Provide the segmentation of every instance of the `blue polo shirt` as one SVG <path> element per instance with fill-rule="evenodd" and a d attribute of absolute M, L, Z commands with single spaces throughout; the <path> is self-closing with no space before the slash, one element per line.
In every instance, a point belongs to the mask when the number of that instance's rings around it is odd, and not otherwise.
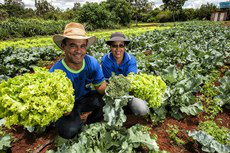
<path fill-rule="evenodd" d="M 112 72 L 116 73 L 115 74 L 115 75 L 124 74 L 122 75 L 126 76 L 131 72 L 137 73 L 137 67 L 136 60 L 134 56 L 126 52 L 124 54 L 124 58 L 122 62 L 122 64 L 118 65 L 112 53 L 111 52 L 103 56 L 101 63 L 102 65 L 102 70 L 104 75 L 106 79 L 110 78 L 112 76 Z"/>
<path fill-rule="evenodd" d="M 59 60 L 57 63 L 55 63 L 49 71 L 52 72 L 57 69 L 59 69 L 65 72 L 67 77 L 70 79 L 73 85 L 74 90 L 75 88 L 75 94 L 74 92 L 75 98 L 75 100 L 85 95 L 91 91 L 90 85 L 93 84 L 94 86 L 98 86 L 102 84 L 103 83 L 105 79 L 101 69 L 100 66 L 100 65 L 96 59 L 89 55 L 84 56 L 83 65 L 81 69 L 77 71 L 70 69 L 66 64 L 64 60 L 64 59 Z"/>

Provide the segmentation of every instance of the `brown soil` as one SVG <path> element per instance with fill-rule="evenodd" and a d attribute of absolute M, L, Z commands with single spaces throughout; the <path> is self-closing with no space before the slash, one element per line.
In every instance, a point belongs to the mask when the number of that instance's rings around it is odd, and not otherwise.
<path fill-rule="evenodd" d="M 230 22 L 229 21 L 225 21 L 225 23 L 224 21 L 222 25 L 225 26 L 230 27 Z"/>
<path fill-rule="evenodd" d="M 146 125 L 151 128 L 151 135 L 157 135 L 157 142 L 161 150 L 165 150 L 171 153 L 202 153 L 201 146 L 188 137 L 187 132 L 196 129 L 200 121 L 204 121 L 204 112 L 199 115 L 194 117 L 188 116 L 181 120 L 177 120 L 171 117 L 167 117 L 164 121 L 155 126 L 153 126 L 149 120 L 143 117 L 130 114 L 127 114 L 127 120 L 124 125 L 124 126 L 128 128 L 135 124 L 139 124 Z M 54 127 L 50 125 L 45 132 L 46 133 L 40 134 L 30 133 L 21 127 L 15 127 L 7 131 L 12 134 L 14 138 L 14 142 L 12 142 L 12 146 L 9 151 L 13 153 L 24 153 L 28 152 L 39 153 L 45 153 L 49 149 L 54 149 L 55 147 L 54 143 L 54 139 L 57 135 Z M 215 119 L 218 125 L 223 126 L 230 128 L 230 110 L 226 109 L 223 109 L 223 112 L 218 115 Z M 170 140 L 169 135 L 166 131 L 169 127 L 169 125 L 176 125 L 179 129 L 177 136 L 185 142 L 185 145 L 176 144 L 174 141 Z M 80 116 L 84 121 L 89 113 L 85 113 Z"/>
<path fill-rule="evenodd" d="M 21 127 L 17 126 L 16 126 L 11 129 L 11 130 L 7 131 L 12 134 L 14 140 L 11 145 L 10 152 L 15 153 L 24 153 L 28 152 L 39 153 L 45 153 L 47 150 L 48 149 L 54 148 L 54 139 L 56 135 L 56 133 L 54 127 L 51 126 L 47 128 L 47 129 L 44 133 L 40 134 L 31 133 Z"/>

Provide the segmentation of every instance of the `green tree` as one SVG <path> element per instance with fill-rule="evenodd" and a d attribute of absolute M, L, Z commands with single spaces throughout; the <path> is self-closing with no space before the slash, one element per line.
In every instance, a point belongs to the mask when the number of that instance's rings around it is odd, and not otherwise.
<path fill-rule="evenodd" d="M 9 16 L 9 15 L 6 10 L 1 8 L 1 5 L 0 8 L 0 20 L 4 20 L 8 18 Z"/>
<path fill-rule="evenodd" d="M 107 0 L 106 4 L 107 4 L 106 6 L 108 9 L 112 14 L 113 15 L 115 15 L 116 21 L 117 22 L 122 25 L 126 26 L 127 25 L 131 22 L 132 12 L 130 4 L 125 0 Z"/>
<path fill-rule="evenodd" d="M 20 6 L 24 8 L 25 6 L 23 2 L 21 1 L 23 0 L 4 0 L 4 4 L 7 5 L 16 5 Z"/>
<path fill-rule="evenodd" d="M 201 19 L 205 19 L 210 20 L 212 12 L 216 11 L 217 9 L 216 5 L 215 5 L 212 3 L 208 3 L 206 4 L 202 4 L 200 8 L 199 10 L 198 8 L 198 14 L 197 12 L 199 19 L 203 20 Z"/>
<path fill-rule="evenodd" d="M 4 0 L 4 5 L 1 6 L 1 9 L 5 10 L 4 13 L 5 11 L 4 15 L 5 14 L 7 13 L 9 17 L 17 17 L 19 18 L 24 15 L 25 12 L 24 11 L 25 6 L 23 2 L 21 1 L 23 0 Z"/>
<path fill-rule="evenodd" d="M 80 9 L 78 18 L 79 22 L 87 24 L 86 25 L 86 29 L 91 30 L 97 29 L 100 28 L 110 28 L 114 26 L 114 20 L 112 17 L 110 12 L 106 9 L 105 5 L 103 5 L 96 3 L 92 3 L 86 2 Z"/>
<path fill-rule="evenodd" d="M 46 13 L 51 12 L 55 10 L 54 5 L 53 7 L 50 3 L 45 0 L 43 0 L 36 2 L 36 6 L 35 4 L 36 10 L 36 14 L 41 17 L 45 15 Z"/>
<path fill-rule="evenodd" d="M 175 22 L 175 12 L 179 10 L 182 10 L 182 8 L 184 4 L 187 0 L 162 0 L 164 4 L 164 9 L 167 9 L 173 12 L 173 19 Z"/>
<path fill-rule="evenodd" d="M 138 21 L 141 16 L 141 13 L 145 13 L 152 10 L 152 6 L 155 4 L 152 2 L 148 2 L 148 0 L 127 0 L 131 5 L 133 8 L 133 10 L 132 8 L 135 18 L 135 22 L 137 26 Z"/>
<path fill-rule="evenodd" d="M 77 2 L 75 3 L 74 4 L 73 10 L 75 11 L 80 9 L 81 8 L 81 4 Z"/>
<path fill-rule="evenodd" d="M 187 9 L 183 9 L 184 14 L 185 18 L 185 20 L 192 20 L 197 18 L 198 19 L 197 11 L 195 9 L 191 8 Z"/>
<path fill-rule="evenodd" d="M 69 9 L 65 10 L 65 11 L 61 13 L 60 18 L 63 20 L 69 20 L 74 19 L 75 21 L 76 15 L 77 14 L 75 10 L 71 9 Z"/>

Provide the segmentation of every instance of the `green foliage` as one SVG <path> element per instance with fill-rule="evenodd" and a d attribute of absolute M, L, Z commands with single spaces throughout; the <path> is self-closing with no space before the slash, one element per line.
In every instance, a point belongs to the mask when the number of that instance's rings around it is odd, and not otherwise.
<path fill-rule="evenodd" d="M 220 76 L 220 72 L 216 70 L 214 71 L 212 71 L 208 77 L 208 79 L 206 80 L 204 85 L 201 90 L 201 94 L 202 92 L 204 96 L 200 97 L 201 101 L 203 101 L 205 104 L 205 109 L 204 109 L 206 113 L 207 113 L 206 118 L 210 118 L 213 119 L 221 110 L 222 112 L 222 106 L 220 102 L 220 99 L 214 97 L 220 94 L 220 93 L 215 85 L 217 82 Z"/>
<path fill-rule="evenodd" d="M 162 77 L 139 73 L 141 74 L 133 75 L 128 75 L 128 78 L 131 83 L 131 88 L 129 89 L 130 93 L 136 97 L 147 101 L 149 107 L 155 109 L 159 107 L 163 103 L 164 93 L 165 95 L 166 86 L 165 82 L 160 78 Z"/>
<path fill-rule="evenodd" d="M 167 109 L 166 111 L 165 105 L 167 104 L 165 104 L 161 105 L 159 108 L 152 110 L 151 108 L 149 114 L 150 114 L 150 118 L 154 126 L 155 125 L 159 123 L 159 122 L 163 122 L 166 117 Z"/>
<path fill-rule="evenodd" d="M 211 16 L 211 14 L 217 10 L 217 6 L 212 3 L 208 3 L 206 4 L 202 4 L 199 10 L 198 11 L 198 17 L 201 21 L 203 19 L 210 20 Z"/>
<path fill-rule="evenodd" d="M 106 2 L 107 6 L 106 6 L 111 13 L 112 11 L 112 15 L 114 15 L 114 19 L 115 23 L 120 23 L 118 24 L 126 26 L 131 22 L 132 12 L 131 7 L 129 3 L 125 0 L 107 0 Z"/>
<path fill-rule="evenodd" d="M 221 72 L 216 70 L 213 71 L 209 74 L 208 79 L 205 83 L 202 89 L 202 93 L 206 96 L 209 97 L 213 97 L 219 94 L 217 88 L 215 87 L 215 83 L 217 82 L 220 76 Z"/>
<path fill-rule="evenodd" d="M 230 147 L 227 146 L 219 143 L 218 141 L 214 140 L 214 138 L 203 131 L 194 131 L 190 132 L 189 130 L 188 136 L 192 137 L 193 139 L 197 141 L 201 144 L 202 144 L 202 150 L 205 152 L 215 153 L 213 152 L 221 153 L 229 153 L 230 151 Z"/>
<path fill-rule="evenodd" d="M 131 40 L 127 50 L 136 56 L 138 63 L 138 69 L 142 72 L 159 76 L 167 83 L 168 90 L 166 92 L 166 101 L 171 115 L 179 119 L 184 116 L 181 113 L 181 107 L 189 107 L 198 102 L 195 93 L 199 93 L 202 89 L 202 85 L 208 80 L 208 76 L 213 70 L 217 70 L 221 66 L 223 66 L 230 54 L 225 51 L 229 50 L 229 39 L 226 34 L 227 30 L 230 32 L 228 28 L 216 25 L 211 22 L 187 22 L 183 24 L 178 24 L 179 28 L 173 28 L 162 31 L 156 31 L 148 32 L 142 35 L 137 36 Z M 219 100 L 223 101 L 224 94 L 229 95 L 228 88 L 227 77 L 222 85 L 220 86 L 222 94 L 219 97 L 215 96 Z M 146 51 L 153 53 L 147 56 L 142 53 Z M 229 96 L 225 96 L 225 101 L 229 100 Z"/>
<path fill-rule="evenodd" d="M 9 77 L 13 77 L 19 74 L 23 74 L 21 73 L 32 71 L 32 68 L 39 65 L 40 61 L 51 61 L 58 57 L 60 54 L 61 56 L 62 51 L 54 49 L 53 47 L 33 48 L 26 49 L 18 48 L 17 49 L 11 48 L 9 47 L 0 51 L 0 64 L 1 62 L 0 69 L 0 75 L 8 76 Z"/>
<path fill-rule="evenodd" d="M 111 12 L 108 11 L 104 5 L 101 5 L 97 3 L 91 3 L 87 2 L 87 3 L 83 5 L 80 9 L 79 16 L 78 18 L 80 23 L 86 23 L 86 29 L 89 30 L 99 29 L 108 28 L 112 28 L 115 26 L 113 18 L 116 18 L 112 16 Z"/>
<path fill-rule="evenodd" d="M 7 14 L 8 17 L 25 17 L 24 14 L 25 12 L 25 15 L 28 9 L 25 9 L 24 3 L 20 0 L 5 0 L 4 5 L 0 5 L 0 10 L 4 10 L 5 14 L 6 12 L 5 16 Z"/>
<path fill-rule="evenodd" d="M 156 9 L 150 11 L 146 13 L 142 13 L 142 20 L 140 21 L 145 22 L 150 22 L 148 23 L 155 22 L 159 22 L 156 20 L 156 16 L 162 11 L 158 8 L 154 8 Z"/>
<path fill-rule="evenodd" d="M 184 4 L 187 0 L 165 0 L 161 1 L 164 3 L 164 8 L 167 9 L 172 10 L 170 11 L 175 11 L 179 9 L 183 9 L 182 8 Z"/>
<path fill-rule="evenodd" d="M 192 8 L 188 8 L 190 9 L 183 9 L 184 16 L 184 20 L 187 21 L 191 20 L 198 19 L 198 14 L 197 16 L 198 12 L 198 11 Z"/>
<path fill-rule="evenodd" d="M 168 22 L 173 21 L 172 18 L 172 12 L 168 10 L 164 11 L 162 11 L 158 14 L 157 15 L 155 19 L 156 22 Z"/>
<path fill-rule="evenodd" d="M 108 87 L 107 85 L 107 87 L 105 91 L 106 92 L 106 96 L 108 96 L 113 99 L 117 99 L 122 97 L 123 96 L 128 96 L 130 86 L 130 82 L 129 81 L 125 76 L 121 75 L 116 76 L 114 73 L 111 78 L 110 76 Z"/>
<path fill-rule="evenodd" d="M 0 31 L 4 33 L 2 34 L 1 32 L 0 37 L 0 39 L 7 39 L 17 37 L 30 37 L 38 35 L 51 35 L 59 33 L 62 33 L 65 25 L 71 21 L 66 20 L 68 21 L 58 20 L 60 21 L 48 20 L 30 19 L 24 19 L 11 18 L 11 19 L 4 21 L 0 22 Z"/>
<path fill-rule="evenodd" d="M 194 104 L 189 106 L 182 106 L 180 109 L 180 111 L 187 114 L 188 115 L 193 115 L 194 116 L 199 114 L 199 113 L 203 111 L 203 107 L 202 102 L 198 102 Z"/>
<path fill-rule="evenodd" d="M 55 44 L 53 41 L 51 36 L 41 37 L 37 36 L 39 37 L 25 38 L 21 38 L 10 40 L 4 41 L 0 41 L 0 51 L 8 47 L 21 48 L 32 48 L 54 46 L 58 49 L 60 50 Z M 95 36 L 98 38 L 100 38 L 109 39 L 110 35 L 114 32 L 121 32 L 125 34 L 126 36 L 139 35 L 140 35 L 148 31 L 169 29 L 168 28 L 170 27 L 158 27 L 151 26 L 147 27 L 139 27 L 127 28 L 111 30 L 102 30 L 98 31 L 88 32 L 87 35 L 91 36 Z M 104 43 L 105 40 L 97 39 L 98 44 L 96 46 L 99 44 L 106 46 Z M 100 47 L 97 51 L 102 49 L 101 45 Z M 92 48 L 96 45 L 94 45 L 90 47 Z"/>
<path fill-rule="evenodd" d="M 125 121 L 126 121 L 126 117 L 124 113 L 124 111 L 122 107 L 127 105 L 129 98 L 130 98 L 129 93 L 130 83 L 128 79 L 125 76 L 121 75 L 117 76 L 114 74 L 110 77 L 108 86 L 106 87 L 105 94 L 103 98 L 105 102 L 105 106 L 103 108 L 104 116 L 104 120 L 107 121 L 108 125 L 122 126 Z"/>
<path fill-rule="evenodd" d="M 95 153 L 93 152 L 102 153 L 112 153 L 116 152 L 123 153 L 131 153 L 136 152 L 135 148 L 141 147 L 143 146 L 148 147 L 149 151 L 159 151 L 159 148 L 155 140 L 150 137 L 148 128 L 144 126 L 138 124 L 128 129 L 121 127 L 124 121 L 125 116 L 122 108 L 123 106 L 127 105 L 129 96 L 128 95 L 129 88 L 130 84 L 127 78 L 122 75 L 116 76 L 113 74 L 109 81 L 108 87 L 106 89 L 106 93 L 104 97 L 105 103 L 106 104 L 103 109 L 104 113 L 104 118 L 107 123 L 96 123 L 84 126 L 79 136 L 69 141 L 65 142 L 58 147 L 57 153 L 90 153 Z"/>
<path fill-rule="evenodd" d="M 48 2 L 45 0 L 41 0 L 43 1 L 39 1 L 35 4 L 36 10 L 36 14 L 39 16 L 45 15 L 47 13 L 51 12 L 55 10 L 54 6 L 53 6 Z"/>
<path fill-rule="evenodd" d="M 136 27 L 139 20 L 140 21 L 142 17 L 142 13 L 146 13 L 151 11 L 152 9 L 152 5 L 153 7 L 154 2 L 150 2 L 147 0 L 129 0 L 129 2 L 132 7 L 133 15 L 132 19 L 135 20 Z"/>
<path fill-rule="evenodd" d="M 169 129 L 165 131 L 169 134 L 169 138 L 178 145 L 182 145 L 186 143 L 185 142 L 177 136 L 177 135 L 179 131 L 178 127 L 175 125 L 168 125 L 169 127 Z"/>
<path fill-rule="evenodd" d="M 160 149 L 159 148 L 155 140 L 150 138 L 149 134 L 145 131 L 141 130 L 146 127 L 140 125 L 136 125 L 128 129 L 121 127 L 111 127 L 107 125 L 104 123 L 94 123 L 96 124 L 87 125 L 85 126 L 79 136 L 79 138 L 63 144 L 59 147 L 57 153 L 96 153 L 94 152 L 101 153 L 112 153 L 116 152 L 123 153 L 131 153 L 136 152 L 135 149 L 136 148 L 140 147 L 142 145 L 147 146 L 150 150 L 154 151 L 158 151 Z"/>
<path fill-rule="evenodd" d="M 202 150 L 206 152 L 211 152 L 226 153 L 230 152 L 230 142 L 229 138 L 230 134 L 230 130 L 227 128 L 218 126 L 215 121 L 211 120 L 207 120 L 209 121 L 200 122 L 198 126 L 198 130 L 200 131 L 193 131 L 191 132 L 189 131 L 188 135 L 192 137 L 200 143 L 202 144 Z"/>
<path fill-rule="evenodd" d="M 5 9 L 2 9 L 0 6 L 0 19 L 3 20 L 7 19 L 9 16 L 9 15 Z"/>
<path fill-rule="evenodd" d="M 56 47 L 55 43 L 53 42 L 52 37 L 34 37 L 32 38 L 27 38 L 17 39 L 5 41 L 1 41 L 0 44 L 0 52 L 4 49 L 8 47 L 11 47 L 15 49 L 18 48 L 31 48 L 29 49 L 36 48 L 44 48 L 44 47 L 48 48 L 50 46 L 55 46 L 56 48 L 54 49 L 58 49 L 61 50 L 57 47 Z M 58 50 L 57 53 L 59 52 Z"/>
<path fill-rule="evenodd" d="M 3 153 L 10 147 L 11 147 L 11 141 L 12 139 L 10 135 L 6 135 L 4 136 L 0 136 L 0 152 Z"/>
<path fill-rule="evenodd" d="M 12 139 L 11 135 L 5 133 L 2 128 L 5 123 L 5 120 L 4 119 L 0 119 L 0 153 L 5 153 L 10 146 L 11 148 L 11 143 Z"/>
<path fill-rule="evenodd" d="M 212 120 L 210 120 L 203 122 L 199 123 L 198 129 L 205 132 L 206 133 L 212 136 L 217 141 L 222 144 L 227 145 L 230 147 L 229 133 L 230 132 L 228 128 L 223 127 L 219 127 L 216 123 L 216 122 Z"/>
<path fill-rule="evenodd" d="M 74 98 L 73 94 L 74 92 L 71 81 L 66 77 L 63 71 L 58 70 L 52 73 L 48 72 L 44 67 L 43 69 L 36 67 L 34 74 L 27 73 L 22 76 L 17 76 L 13 78 L 8 79 L 8 81 L 2 81 L 0 85 L 0 112 L 1 110 L 0 118 L 5 118 L 6 122 L 5 125 L 8 127 L 12 125 L 35 126 L 43 127 L 47 125 L 51 122 L 55 122 L 59 118 L 65 113 L 71 111 L 73 107 L 74 103 Z"/>
<path fill-rule="evenodd" d="M 229 97 L 230 89 L 230 83 L 229 85 L 230 79 L 230 70 L 228 70 L 227 72 L 226 70 L 225 76 L 222 78 L 220 80 L 221 85 L 218 87 L 218 91 L 220 94 L 214 97 L 214 99 L 218 99 L 220 104 L 222 105 L 220 106 L 225 105 L 230 105 L 230 95 Z"/>

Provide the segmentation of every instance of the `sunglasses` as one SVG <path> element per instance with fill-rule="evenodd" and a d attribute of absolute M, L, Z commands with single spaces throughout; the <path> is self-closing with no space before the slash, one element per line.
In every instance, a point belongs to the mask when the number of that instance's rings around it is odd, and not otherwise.
<path fill-rule="evenodd" d="M 113 45 L 112 43 L 111 47 L 114 48 L 124 48 L 126 46 L 122 44 L 117 45 Z"/>

